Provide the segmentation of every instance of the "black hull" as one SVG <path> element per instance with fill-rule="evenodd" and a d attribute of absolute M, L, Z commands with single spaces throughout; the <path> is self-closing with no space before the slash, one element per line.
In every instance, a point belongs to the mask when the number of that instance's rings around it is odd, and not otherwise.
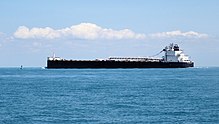
<path fill-rule="evenodd" d="M 87 60 L 84 61 L 80 60 L 76 61 L 72 60 L 73 61 L 59 60 L 48 60 L 47 63 L 47 67 L 48 69 L 57 68 L 183 68 L 194 67 L 194 63 L 175 62 L 148 62 L 132 61 L 134 62 L 128 61 L 91 61 Z"/>

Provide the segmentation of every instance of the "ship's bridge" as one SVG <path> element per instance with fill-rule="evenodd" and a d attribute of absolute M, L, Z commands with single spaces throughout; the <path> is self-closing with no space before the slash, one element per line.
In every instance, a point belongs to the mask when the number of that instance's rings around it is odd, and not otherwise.
<path fill-rule="evenodd" d="M 189 60 L 189 57 L 183 53 L 183 49 L 182 51 L 177 44 L 173 44 L 173 43 L 171 44 L 170 45 L 165 47 L 166 48 L 162 50 L 166 53 L 165 54 L 163 57 L 164 62 L 188 62 L 188 63 L 193 61 Z"/>

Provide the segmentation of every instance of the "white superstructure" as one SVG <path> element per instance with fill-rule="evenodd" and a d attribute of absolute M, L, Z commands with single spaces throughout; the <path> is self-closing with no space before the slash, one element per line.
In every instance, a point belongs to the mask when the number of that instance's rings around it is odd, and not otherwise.
<path fill-rule="evenodd" d="M 166 53 L 165 54 L 163 57 L 164 62 L 189 62 L 187 63 L 191 62 L 189 59 L 189 57 L 183 53 L 183 52 L 180 48 L 179 50 L 179 46 L 177 44 L 173 44 L 174 43 L 170 44 L 171 45 L 164 47 L 166 48 L 162 50 Z"/>

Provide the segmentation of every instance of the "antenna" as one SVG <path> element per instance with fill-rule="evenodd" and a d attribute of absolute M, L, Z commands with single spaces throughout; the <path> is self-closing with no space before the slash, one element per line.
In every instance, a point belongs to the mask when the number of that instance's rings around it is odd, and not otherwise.
<path fill-rule="evenodd" d="M 53 51 L 53 60 L 55 57 L 55 53 Z"/>

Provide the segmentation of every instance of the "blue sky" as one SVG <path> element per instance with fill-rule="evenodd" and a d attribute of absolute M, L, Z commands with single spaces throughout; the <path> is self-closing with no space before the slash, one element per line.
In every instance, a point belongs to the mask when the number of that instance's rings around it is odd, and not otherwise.
<path fill-rule="evenodd" d="M 181 1 L 171 0 L 135 0 L 137 1 L 129 0 L 77 0 L 20 0 L 18 1 L 9 0 L 0 2 L 0 54 L 1 60 L 0 67 L 11 66 L 46 66 L 46 57 L 51 56 L 54 51 L 57 56 L 69 59 L 85 59 L 106 58 L 110 56 L 148 56 L 156 54 L 164 47 L 170 43 L 178 43 L 191 58 L 195 62 L 196 66 L 219 66 L 219 17 L 219 1 L 215 0 L 208 1 L 192 0 L 185 0 Z"/>

